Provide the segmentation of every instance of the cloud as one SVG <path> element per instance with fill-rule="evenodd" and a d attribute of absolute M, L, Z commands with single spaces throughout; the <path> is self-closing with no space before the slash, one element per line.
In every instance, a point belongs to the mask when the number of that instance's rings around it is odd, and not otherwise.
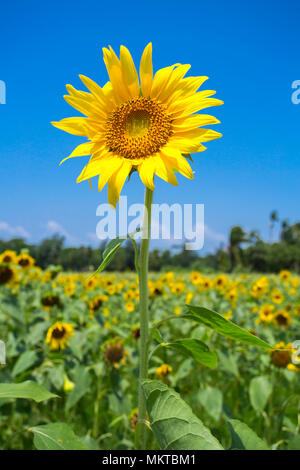
<path fill-rule="evenodd" d="M 67 242 L 74 245 L 79 243 L 77 239 L 70 234 L 62 225 L 57 222 L 53 220 L 51 220 L 47 222 L 47 231 L 52 234 L 58 234 L 64 237 Z"/>
<path fill-rule="evenodd" d="M 19 237 L 27 239 L 30 238 L 30 234 L 21 226 L 12 226 L 6 222 L 2 221 L 0 221 L 0 233 L 5 233 L 7 236 L 12 237 Z"/>
<path fill-rule="evenodd" d="M 205 235 L 208 239 L 213 241 L 226 243 L 227 242 L 227 238 L 225 234 L 220 233 L 216 232 L 210 228 L 206 225 L 204 227 Z"/>

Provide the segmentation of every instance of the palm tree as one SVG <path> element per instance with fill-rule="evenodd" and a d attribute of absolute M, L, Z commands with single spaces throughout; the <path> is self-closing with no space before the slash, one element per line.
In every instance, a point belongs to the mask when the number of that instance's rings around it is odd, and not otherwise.
<path fill-rule="evenodd" d="M 273 231 L 275 223 L 278 222 L 279 218 L 278 217 L 278 213 L 275 209 L 274 211 L 272 211 L 270 215 L 269 229 L 269 242 L 271 242 L 273 237 Z"/>
<path fill-rule="evenodd" d="M 229 253 L 231 264 L 231 270 L 233 270 L 236 266 L 238 264 L 241 262 L 241 244 L 250 240 L 247 236 L 246 231 L 245 233 L 241 226 L 233 226 L 230 231 L 229 242 Z"/>

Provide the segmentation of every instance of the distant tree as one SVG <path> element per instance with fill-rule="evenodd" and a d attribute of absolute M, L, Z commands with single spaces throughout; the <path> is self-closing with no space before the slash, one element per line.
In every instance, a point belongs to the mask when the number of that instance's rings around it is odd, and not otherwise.
<path fill-rule="evenodd" d="M 229 240 L 229 251 L 231 266 L 231 270 L 233 270 L 237 265 L 241 263 L 241 252 L 242 252 L 241 248 L 241 244 L 248 241 L 248 239 L 247 235 L 244 231 L 241 226 L 233 226 L 230 231 Z"/>
<path fill-rule="evenodd" d="M 277 223 L 279 219 L 278 217 L 278 213 L 275 209 L 274 211 L 272 211 L 270 215 L 269 230 L 269 240 L 271 243 L 273 236 L 273 231 L 276 221 Z"/>

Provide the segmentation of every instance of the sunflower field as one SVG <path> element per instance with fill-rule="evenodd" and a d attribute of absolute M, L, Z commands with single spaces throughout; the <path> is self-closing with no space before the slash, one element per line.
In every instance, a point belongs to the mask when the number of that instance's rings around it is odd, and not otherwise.
<path fill-rule="evenodd" d="M 270 449 L 300 449 L 300 395 L 299 370 L 296 343 L 300 322 L 300 277 L 288 271 L 282 271 L 279 275 L 231 274 L 205 275 L 199 272 L 168 272 L 157 275 L 149 274 L 150 344 L 148 380 L 143 383 L 147 408 L 147 449 L 176 449 L 172 443 L 179 439 L 181 448 Z M 140 335 L 138 308 L 139 300 L 138 279 L 135 273 L 95 274 L 62 272 L 55 265 L 44 271 L 35 266 L 35 261 L 29 254 L 6 251 L 0 257 L 0 336 L 2 347 L 0 378 L 0 449 L 135 449 L 135 430 L 137 422 L 138 360 Z M 192 443 L 188 432 L 184 432 L 185 421 L 180 423 L 181 437 L 174 418 L 179 422 L 183 415 L 203 437 L 202 447 Z M 157 415 L 164 418 L 160 425 Z"/>

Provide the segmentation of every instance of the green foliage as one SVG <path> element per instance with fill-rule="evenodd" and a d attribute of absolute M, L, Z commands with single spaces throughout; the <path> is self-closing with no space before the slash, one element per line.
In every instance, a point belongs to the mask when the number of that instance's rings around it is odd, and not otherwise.
<path fill-rule="evenodd" d="M 199 307 L 191 305 L 187 305 L 190 312 L 182 316 L 184 317 L 202 324 L 212 329 L 218 333 L 232 339 L 246 344 L 269 349 L 272 349 L 272 346 L 256 336 L 250 333 L 246 330 L 227 320 L 221 315 L 211 310 L 207 309 L 203 307 Z"/>
<path fill-rule="evenodd" d="M 147 409 L 149 415 L 151 427 L 161 449 L 172 450 L 222 450 L 222 446 L 206 427 L 202 423 L 199 418 L 194 415 L 190 407 L 181 399 L 179 394 L 162 383 L 157 381 L 148 380 L 144 380 L 142 384 L 146 401 Z"/>
<path fill-rule="evenodd" d="M 173 349 L 185 355 L 192 357 L 195 361 L 208 367 L 215 368 L 217 365 L 217 356 L 216 352 L 210 351 L 208 346 L 200 340 L 188 338 L 183 339 L 179 339 L 173 342 L 163 344 L 164 347 Z"/>
<path fill-rule="evenodd" d="M 31 399 L 37 402 L 39 402 L 53 398 L 58 396 L 52 393 L 51 393 L 43 387 L 35 382 L 31 381 L 27 381 L 18 384 L 0 383 L 0 398 L 18 398 Z"/>
<path fill-rule="evenodd" d="M 268 450 L 267 444 L 261 439 L 257 435 L 257 434 L 244 423 L 240 421 L 235 419 L 228 420 L 228 424 L 230 431 L 232 440 L 231 445 L 231 450 Z"/>
<path fill-rule="evenodd" d="M 34 433 L 34 443 L 35 447 L 39 450 L 88 450 L 88 448 L 79 438 L 67 424 L 61 423 L 52 423 L 52 424 L 37 426 L 30 428 L 29 430 Z"/>

